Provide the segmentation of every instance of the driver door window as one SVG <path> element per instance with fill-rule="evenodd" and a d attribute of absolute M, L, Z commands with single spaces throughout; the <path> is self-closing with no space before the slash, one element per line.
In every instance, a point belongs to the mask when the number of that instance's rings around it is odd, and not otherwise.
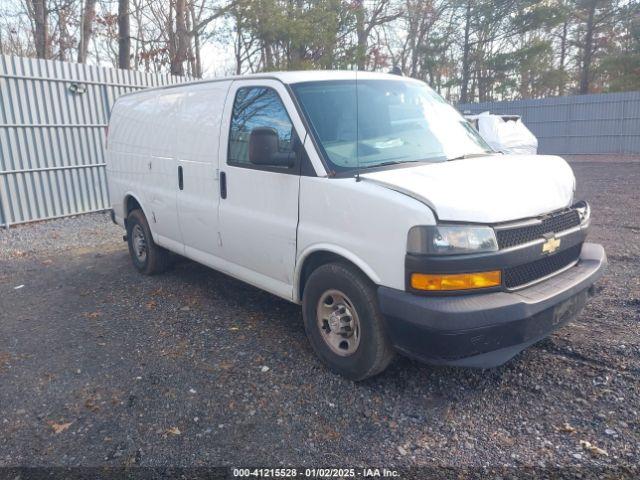
<path fill-rule="evenodd" d="M 250 140 L 252 133 L 264 136 L 269 135 L 273 137 L 274 148 L 277 152 L 277 157 L 284 158 L 294 155 L 294 127 L 277 92 L 270 87 L 247 87 L 238 89 L 234 103 L 230 128 L 228 156 L 227 162 L 229 165 L 258 168 L 261 163 L 268 163 L 268 159 L 255 158 L 261 152 L 253 152 L 253 159 L 250 150 Z M 265 166 L 264 169 L 272 169 Z"/>

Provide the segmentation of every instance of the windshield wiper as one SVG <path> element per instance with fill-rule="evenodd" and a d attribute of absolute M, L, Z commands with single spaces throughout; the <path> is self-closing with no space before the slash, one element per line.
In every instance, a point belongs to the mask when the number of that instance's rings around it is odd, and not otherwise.
<path fill-rule="evenodd" d="M 399 164 L 412 163 L 420 162 L 422 160 L 394 160 L 392 161 L 387 161 L 380 163 L 376 163 L 372 165 L 365 166 L 361 166 L 361 168 L 373 168 L 383 166 L 395 165 Z"/>
<path fill-rule="evenodd" d="M 383 166 L 396 165 L 401 163 L 405 163 L 407 162 L 397 161 L 385 161 L 387 162 L 377 163 L 375 164 L 364 168 L 371 168 Z"/>
<path fill-rule="evenodd" d="M 483 153 L 474 153 L 466 154 L 451 158 L 447 159 L 447 161 L 453 161 L 457 160 L 473 158 L 486 156 L 490 156 L 493 152 L 487 152 Z"/>

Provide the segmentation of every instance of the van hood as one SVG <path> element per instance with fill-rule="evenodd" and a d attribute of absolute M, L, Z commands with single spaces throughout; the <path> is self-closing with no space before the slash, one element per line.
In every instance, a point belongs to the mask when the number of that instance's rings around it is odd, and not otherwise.
<path fill-rule="evenodd" d="M 433 209 L 439 220 L 484 223 L 495 223 L 533 217 L 571 205 L 575 186 L 575 178 L 571 168 L 562 158 L 555 156 L 527 155 L 496 155 L 407 167 L 361 174 L 362 178 L 408 195 L 426 204 Z"/>

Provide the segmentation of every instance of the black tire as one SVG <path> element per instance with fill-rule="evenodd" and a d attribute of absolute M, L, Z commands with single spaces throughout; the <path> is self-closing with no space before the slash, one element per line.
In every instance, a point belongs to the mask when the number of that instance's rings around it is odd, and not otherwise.
<path fill-rule="evenodd" d="M 357 269 L 348 264 L 330 263 L 321 266 L 312 272 L 306 282 L 303 295 L 303 315 L 306 333 L 314 350 L 323 363 L 332 371 L 354 381 L 364 380 L 383 371 L 393 359 L 394 351 L 385 330 L 383 318 L 378 306 L 375 285 Z M 359 324 L 359 342 L 354 352 L 341 355 L 336 354 L 325 340 L 329 327 L 325 321 L 325 332 L 319 324 L 317 311 L 321 301 L 331 291 L 343 292 L 355 309 Z"/>
<path fill-rule="evenodd" d="M 163 272 L 169 264 L 169 252 L 155 244 L 147 221 L 143 212 L 139 209 L 135 209 L 130 212 L 127 218 L 127 238 L 129 251 L 134 267 L 141 273 L 145 275 L 153 275 Z M 145 255 L 142 256 L 136 253 L 136 237 L 141 234 L 145 243 Z"/>

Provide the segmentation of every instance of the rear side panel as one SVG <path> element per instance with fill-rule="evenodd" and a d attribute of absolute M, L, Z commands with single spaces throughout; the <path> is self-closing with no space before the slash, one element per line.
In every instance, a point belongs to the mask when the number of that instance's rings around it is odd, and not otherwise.
<path fill-rule="evenodd" d="M 131 195 L 140 203 L 148 220 L 156 242 L 181 253 L 182 238 L 179 227 L 177 213 L 177 165 L 175 147 L 176 136 L 174 123 L 180 104 L 180 94 L 177 90 L 170 89 L 165 91 L 152 91 L 121 97 L 114 107 L 111 118 L 107 154 L 107 172 L 112 206 L 118 220 L 126 218 L 126 196 Z"/>

